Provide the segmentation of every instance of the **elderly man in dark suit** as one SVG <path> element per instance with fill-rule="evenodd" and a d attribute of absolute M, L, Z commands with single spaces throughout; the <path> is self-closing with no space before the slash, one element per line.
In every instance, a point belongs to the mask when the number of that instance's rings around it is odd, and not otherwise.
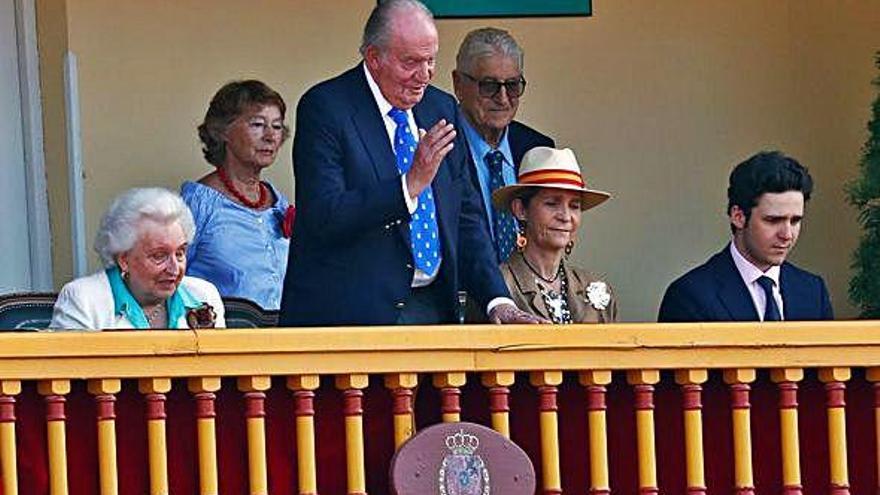
<path fill-rule="evenodd" d="M 390 0 L 377 4 L 366 23 L 361 50 L 364 63 L 307 91 L 298 104 L 293 156 L 298 210 L 281 305 L 280 325 L 415 324 L 454 322 L 456 315 L 458 290 L 465 287 L 495 323 L 538 321 L 514 306 L 496 264 L 488 230 L 467 162 L 466 146 L 456 131 L 458 113 L 453 97 L 429 85 L 433 73 L 439 38 L 430 12 L 417 0 Z"/>
<path fill-rule="evenodd" d="M 456 69 L 452 72 L 454 88 L 464 119 L 461 129 L 466 137 L 471 165 L 475 171 L 476 185 L 481 192 L 498 261 L 506 261 L 512 250 L 517 229 L 516 223 L 511 213 L 494 209 L 491 200 L 492 192 L 501 187 L 515 183 L 522 157 L 529 150 L 538 146 L 554 148 L 555 144 L 551 138 L 521 123 L 514 120 L 526 83 L 523 73 L 524 53 L 514 38 L 505 30 L 487 27 L 469 32 L 461 43 L 456 60 Z"/>
<path fill-rule="evenodd" d="M 731 174 L 728 191 L 728 209 L 733 237 L 728 246 L 700 266 L 683 275 L 669 286 L 662 301 L 658 319 L 662 322 L 817 320 L 833 319 L 833 313 L 825 283 L 820 277 L 803 270 L 786 261 L 786 257 L 796 243 L 804 216 L 804 204 L 809 200 L 813 185 L 809 172 L 795 160 L 778 152 L 761 152 L 737 166 Z"/>

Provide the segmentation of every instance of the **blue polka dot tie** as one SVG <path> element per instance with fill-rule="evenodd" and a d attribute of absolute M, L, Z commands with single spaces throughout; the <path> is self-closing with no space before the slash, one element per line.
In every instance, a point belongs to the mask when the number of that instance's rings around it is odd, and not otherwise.
<path fill-rule="evenodd" d="M 430 186 L 422 191 L 418 197 L 418 205 L 416 210 L 412 215 L 410 226 L 411 249 L 414 260 L 415 267 L 430 276 L 435 276 L 440 263 L 439 234 L 435 205 L 432 190 Z M 397 125 L 394 136 L 394 151 L 396 156 L 397 166 L 401 174 L 406 173 L 412 165 L 417 142 L 409 126 L 407 114 L 404 110 L 393 108 L 387 113 Z"/>
<path fill-rule="evenodd" d="M 515 219 L 512 214 L 506 211 L 500 211 L 493 207 L 491 212 L 492 216 L 495 248 L 497 257 L 499 262 L 503 262 L 507 260 L 513 248 L 517 230 L 517 224 Z M 505 185 L 502 171 L 504 160 L 503 154 L 499 150 L 494 150 L 489 152 L 484 156 L 484 160 L 489 171 L 489 185 L 492 192 Z"/>
<path fill-rule="evenodd" d="M 766 301 L 763 321 L 781 321 L 781 315 L 772 290 L 775 284 L 773 280 L 766 276 L 760 276 L 757 281 L 763 290 L 764 292 Z"/>

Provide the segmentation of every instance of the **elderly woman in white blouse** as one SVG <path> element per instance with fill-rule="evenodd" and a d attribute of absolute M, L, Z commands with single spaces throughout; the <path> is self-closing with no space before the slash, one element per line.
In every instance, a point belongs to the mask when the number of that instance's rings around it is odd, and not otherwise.
<path fill-rule="evenodd" d="M 101 220 L 94 247 L 104 263 L 104 269 L 94 274 L 76 279 L 63 287 L 55 304 L 50 328 L 99 330 L 110 329 L 169 329 L 225 327 L 223 303 L 217 290 L 211 283 L 198 278 L 185 276 L 187 247 L 194 234 L 194 224 L 191 212 L 177 194 L 161 188 L 136 188 L 125 192 L 115 199 Z"/>

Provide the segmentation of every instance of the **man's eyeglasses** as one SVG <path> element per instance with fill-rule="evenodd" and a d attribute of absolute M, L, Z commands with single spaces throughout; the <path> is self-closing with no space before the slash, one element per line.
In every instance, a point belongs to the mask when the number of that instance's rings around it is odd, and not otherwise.
<path fill-rule="evenodd" d="M 481 97 L 490 98 L 497 96 L 503 86 L 508 97 L 513 98 L 520 97 L 524 92 L 526 85 L 526 80 L 521 75 L 519 78 L 502 81 L 491 79 L 477 79 L 466 73 L 460 71 L 458 72 L 471 81 L 477 83 L 479 93 Z"/>

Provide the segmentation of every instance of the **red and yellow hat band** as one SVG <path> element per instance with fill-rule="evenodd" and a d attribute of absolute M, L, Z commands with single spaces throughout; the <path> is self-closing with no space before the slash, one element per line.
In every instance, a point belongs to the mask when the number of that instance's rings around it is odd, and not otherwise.
<path fill-rule="evenodd" d="M 545 169 L 522 173 L 518 177 L 518 181 L 519 185 L 535 185 L 562 184 L 573 185 L 582 188 L 586 187 L 580 173 L 569 170 L 557 169 Z"/>

